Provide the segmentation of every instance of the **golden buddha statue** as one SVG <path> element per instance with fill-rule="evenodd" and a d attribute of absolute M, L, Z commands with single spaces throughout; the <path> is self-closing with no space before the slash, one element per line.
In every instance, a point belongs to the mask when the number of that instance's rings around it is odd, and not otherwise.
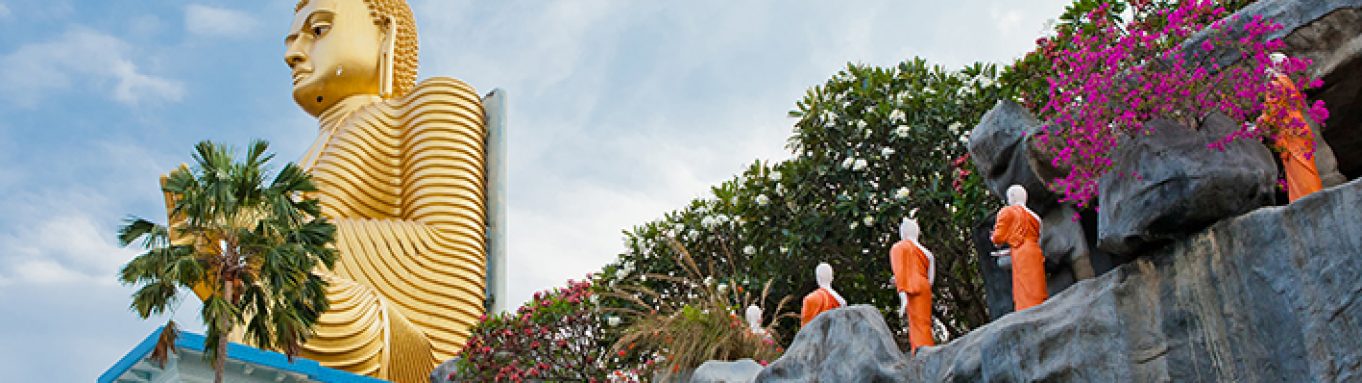
<path fill-rule="evenodd" d="M 294 100 L 321 123 L 318 137 L 300 163 L 314 176 L 323 213 L 336 224 L 339 259 L 328 277 L 331 308 L 320 319 L 315 335 L 305 344 L 299 355 L 331 367 L 399 382 L 425 382 L 434 366 L 459 352 L 484 309 L 487 250 L 485 117 L 481 99 L 469 85 L 451 78 L 432 78 L 416 84 L 417 38 L 413 15 L 404 0 L 301 0 L 286 39 L 285 61 L 292 70 Z"/>

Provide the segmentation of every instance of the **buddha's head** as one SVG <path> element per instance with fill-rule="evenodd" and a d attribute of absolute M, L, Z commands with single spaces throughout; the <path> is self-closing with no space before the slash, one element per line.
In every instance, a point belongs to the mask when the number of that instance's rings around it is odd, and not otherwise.
<path fill-rule="evenodd" d="M 384 98 L 399 97 L 410 91 L 415 84 L 418 53 L 416 29 L 411 11 L 404 0 L 301 0 L 297 5 L 295 16 L 286 39 L 285 61 L 292 70 L 294 99 L 305 111 L 315 116 L 348 97 L 358 95 L 376 95 Z"/>

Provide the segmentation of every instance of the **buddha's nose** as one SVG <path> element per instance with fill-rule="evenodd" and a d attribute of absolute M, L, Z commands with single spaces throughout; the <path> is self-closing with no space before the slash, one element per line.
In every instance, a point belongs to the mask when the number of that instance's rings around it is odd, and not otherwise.
<path fill-rule="evenodd" d="M 290 45 L 284 57 L 286 64 L 291 68 L 305 61 L 307 57 L 305 53 L 298 47 L 296 42 Z"/>

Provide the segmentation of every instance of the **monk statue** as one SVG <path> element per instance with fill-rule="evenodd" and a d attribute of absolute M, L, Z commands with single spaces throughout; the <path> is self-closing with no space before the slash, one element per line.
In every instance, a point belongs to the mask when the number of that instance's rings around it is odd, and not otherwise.
<path fill-rule="evenodd" d="M 815 270 L 816 281 L 819 288 L 804 297 L 801 313 L 801 325 L 805 325 L 818 315 L 826 311 L 841 307 L 846 306 L 846 301 L 830 286 L 833 279 L 833 271 L 830 265 L 826 263 L 820 263 Z"/>
<path fill-rule="evenodd" d="M 915 219 L 904 218 L 900 226 L 900 240 L 891 247 L 890 256 L 895 285 L 900 299 L 899 316 L 905 316 L 909 331 L 910 351 L 914 354 L 919 347 L 935 345 L 932 333 L 932 287 L 934 283 L 935 267 L 933 254 L 918 242 L 920 229 Z"/>
<path fill-rule="evenodd" d="M 766 336 L 767 332 L 762 326 L 761 322 L 763 311 L 761 308 L 755 305 L 749 305 L 745 311 L 745 319 L 748 325 L 750 334 L 751 333 L 758 336 Z"/>
<path fill-rule="evenodd" d="M 1322 183 L 1314 157 L 1316 151 L 1314 134 L 1309 123 L 1303 114 L 1305 107 L 1305 98 L 1292 80 L 1282 72 L 1281 67 L 1288 56 L 1279 52 L 1275 52 L 1270 55 L 1272 66 L 1268 71 L 1270 85 L 1267 93 L 1263 112 L 1257 121 L 1256 125 L 1269 128 L 1274 136 L 1273 145 L 1278 152 L 1283 165 L 1289 201 L 1293 201 L 1322 189 Z"/>
<path fill-rule="evenodd" d="M 995 244 L 1010 246 L 1011 266 L 1013 280 L 1012 289 L 1015 311 L 1021 311 L 1041 303 L 1048 297 L 1047 282 L 1045 268 L 1045 259 L 1039 243 L 1042 222 L 1039 216 L 1026 207 L 1027 193 L 1021 185 L 1013 185 L 1007 189 L 1008 205 L 999 211 L 991 240 Z"/>
<path fill-rule="evenodd" d="M 338 228 L 335 245 L 340 257 L 327 278 L 330 307 L 299 355 L 327 366 L 397 382 L 425 382 L 434 366 L 457 355 L 470 334 L 469 330 L 484 313 L 487 246 L 485 114 L 480 98 L 473 88 L 457 79 L 437 77 L 417 83 L 418 47 L 414 18 L 405 0 L 300 0 L 286 39 L 285 61 L 292 72 L 294 101 L 305 111 L 319 119 L 318 136 L 300 163 L 313 175 L 322 211 Z"/>

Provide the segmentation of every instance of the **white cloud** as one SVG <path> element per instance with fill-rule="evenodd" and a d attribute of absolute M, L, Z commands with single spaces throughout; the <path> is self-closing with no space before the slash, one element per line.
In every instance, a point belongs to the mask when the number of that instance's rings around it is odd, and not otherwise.
<path fill-rule="evenodd" d="M 0 72 L 0 83 L 7 84 L 0 88 L 0 95 L 20 105 L 33 106 L 52 93 L 73 88 L 103 90 L 116 101 L 126 105 L 135 106 L 148 101 L 178 101 L 183 97 L 184 87 L 181 82 L 144 73 L 132 59 L 133 49 L 121 39 L 86 28 L 75 27 L 51 41 L 27 44 L 0 58 L 0 66 L 7 69 Z"/>
<path fill-rule="evenodd" d="M 11 11 L 10 10 L 4 3 L 0 3 L 0 18 L 7 17 L 11 15 Z"/>
<path fill-rule="evenodd" d="M 112 228 L 100 228 L 89 215 L 76 212 L 65 212 L 49 217 L 38 218 L 31 227 L 19 228 L 13 232 L 0 234 L 0 248 L 6 249 L 6 254 L 0 257 L 0 278 L 17 282 L 47 284 L 60 284 L 76 282 L 88 282 L 100 285 L 111 285 L 115 283 L 114 276 L 120 265 L 133 257 L 137 253 L 133 249 L 119 247 L 115 242 Z"/>
<path fill-rule="evenodd" d="M 250 15 L 239 11 L 196 4 L 192 4 L 185 7 L 185 28 L 187 32 L 194 34 L 208 36 L 237 37 L 249 34 L 257 29 L 258 22 Z"/>

